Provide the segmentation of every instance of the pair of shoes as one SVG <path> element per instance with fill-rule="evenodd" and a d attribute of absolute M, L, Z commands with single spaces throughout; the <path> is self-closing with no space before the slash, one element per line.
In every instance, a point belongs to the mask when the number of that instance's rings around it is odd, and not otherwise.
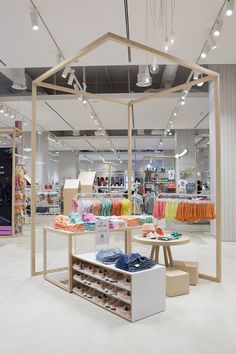
<path fill-rule="evenodd" d="M 82 270 L 83 270 L 83 266 L 82 263 L 78 262 L 75 262 L 73 265 L 73 269 L 77 271 Z"/>
<path fill-rule="evenodd" d="M 83 293 L 83 291 L 84 287 L 80 284 L 78 285 L 77 286 L 73 288 L 73 292 L 77 294 L 82 295 Z"/>
<path fill-rule="evenodd" d="M 110 308 L 112 310 L 116 310 L 117 307 L 120 306 L 120 301 L 116 299 L 110 299 L 112 300 L 108 300 L 105 304 L 105 307 Z"/>
<path fill-rule="evenodd" d="M 123 286 L 127 288 L 127 290 L 130 290 L 131 288 L 131 279 L 128 277 L 124 278 L 123 278 L 119 280 L 118 279 L 118 284 Z"/>
<path fill-rule="evenodd" d="M 103 289 L 103 291 L 104 291 L 111 295 L 116 295 L 117 293 L 117 288 L 113 287 L 108 285 L 109 286 L 105 286 Z"/>
<path fill-rule="evenodd" d="M 93 274 L 95 273 L 95 270 L 93 266 L 91 265 L 87 265 L 84 267 L 84 271 L 88 273 Z"/>
<path fill-rule="evenodd" d="M 130 292 L 125 290 L 121 290 L 117 292 L 117 296 L 122 300 L 126 301 L 130 301 L 131 297 Z"/>
<path fill-rule="evenodd" d="M 131 309 L 129 305 L 121 305 L 117 307 L 116 310 L 118 314 L 127 318 L 131 318 Z"/>
<path fill-rule="evenodd" d="M 97 304 L 105 306 L 105 304 L 107 300 L 107 296 L 104 294 L 96 293 L 96 294 L 93 298 L 94 300 Z"/>
<path fill-rule="evenodd" d="M 82 282 L 84 280 L 85 276 L 83 274 L 79 273 L 77 275 L 77 273 L 73 275 L 73 279 L 77 281 Z"/>
<path fill-rule="evenodd" d="M 96 267 L 94 269 L 94 275 L 96 275 L 98 277 L 103 279 L 104 277 L 105 279 L 105 273 L 103 269 Z"/>
<path fill-rule="evenodd" d="M 97 280 L 93 279 L 91 286 L 94 288 L 99 289 L 97 290 L 102 290 L 103 286 L 103 283 Z"/>

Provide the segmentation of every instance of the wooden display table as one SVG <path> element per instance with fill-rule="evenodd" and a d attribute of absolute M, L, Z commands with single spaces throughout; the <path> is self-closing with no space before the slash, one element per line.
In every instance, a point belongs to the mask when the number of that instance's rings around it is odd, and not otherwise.
<path fill-rule="evenodd" d="M 69 231 L 58 229 L 51 227 L 44 227 L 43 242 L 43 270 L 44 278 L 54 284 L 69 292 L 72 292 L 71 272 L 72 266 L 72 257 L 75 249 L 77 253 L 76 240 L 77 236 L 95 235 L 97 231 L 85 231 L 81 232 L 77 231 Z M 67 238 L 67 263 L 66 267 L 57 268 L 49 269 L 48 264 L 48 238 L 51 233 Z M 142 229 L 142 225 L 137 226 L 111 229 L 110 228 L 109 233 L 124 232 L 124 243 L 125 253 L 131 253 L 132 241 L 132 236 L 131 231 L 135 229 Z M 56 277 L 54 273 L 59 273 L 64 271 L 65 275 L 63 279 L 63 277 Z"/>
<path fill-rule="evenodd" d="M 190 242 L 190 238 L 187 236 L 182 236 L 178 239 L 176 240 L 164 241 L 156 239 L 150 239 L 139 235 L 133 237 L 133 241 L 141 244 L 150 245 L 152 246 L 150 257 L 156 261 L 156 263 L 159 263 L 159 257 L 160 249 L 161 245 L 163 247 L 163 251 L 165 264 L 166 267 L 173 267 L 174 263 L 171 250 L 171 246 L 176 246 L 188 243 Z"/>

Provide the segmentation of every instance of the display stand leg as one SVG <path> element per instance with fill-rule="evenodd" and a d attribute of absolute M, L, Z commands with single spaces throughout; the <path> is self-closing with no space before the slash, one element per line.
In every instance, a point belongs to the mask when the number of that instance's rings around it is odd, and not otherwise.
<path fill-rule="evenodd" d="M 154 259 L 155 247 L 156 246 L 152 246 L 150 256 L 151 259 Z"/>
<path fill-rule="evenodd" d="M 43 231 L 43 271 L 44 277 L 47 273 L 47 231 L 45 228 Z"/>
<path fill-rule="evenodd" d="M 155 260 L 158 265 L 159 262 L 159 254 L 160 248 L 161 247 L 157 246 L 155 248 Z"/>
<path fill-rule="evenodd" d="M 132 251 L 132 232 L 131 230 L 127 230 L 126 232 L 125 230 L 125 253 L 130 254 Z"/>
<path fill-rule="evenodd" d="M 173 266 L 173 258 L 170 246 L 168 246 L 166 247 L 169 259 L 169 263 L 172 268 Z"/>
<path fill-rule="evenodd" d="M 165 246 L 163 246 L 163 250 L 164 256 L 165 266 L 168 267 L 168 257 L 167 250 Z"/>
<path fill-rule="evenodd" d="M 68 292 L 72 293 L 72 236 L 70 233 L 68 236 Z"/>

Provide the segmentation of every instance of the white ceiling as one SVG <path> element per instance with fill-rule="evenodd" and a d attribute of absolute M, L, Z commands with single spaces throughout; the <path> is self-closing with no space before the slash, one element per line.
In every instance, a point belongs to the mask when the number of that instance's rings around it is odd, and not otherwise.
<path fill-rule="evenodd" d="M 35 4 L 65 57 L 70 56 L 89 43 L 107 32 L 112 32 L 125 37 L 125 22 L 123 1 L 95 0 L 73 0 L 61 1 L 59 6 L 57 0 L 34 0 Z M 1 37 L 1 59 L 10 67 L 30 67 L 51 66 L 56 64 L 57 49 L 40 21 L 40 31 L 32 31 L 29 12 L 32 8 L 31 2 L 27 0 L 11 0 L 1 2 L 0 23 L 0 30 L 2 34 L 7 33 Z M 195 61 L 200 53 L 203 45 L 224 1 L 220 0 L 182 0 L 176 2 L 176 8 L 174 18 L 175 43 L 171 50 L 172 54 L 191 61 Z M 219 47 L 210 53 L 204 61 L 206 63 L 236 63 L 236 42 L 232 40 L 232 35 L 236 30 L 236 15 L 225 18 L 222 34 L 218 41 Z M 84 58 L 79 64 L 94 65 L 107 64 L 127 64 L 127 53 L 126 49 L 114 44 L 106 44 L 104 47 Z M 129 0 L 130 38 L 143 43 L 146 42 L 145 6 L 146 2 L 142 0 Z M 163 50 L 165 34 L 159 23 L 157 30 L 156 47 Z M 150 11 L 148 17 L 148 44 L 153 46 L 153 24 Z M 146 58 L 132 50 L 132 64 L 138 64 Z"/>

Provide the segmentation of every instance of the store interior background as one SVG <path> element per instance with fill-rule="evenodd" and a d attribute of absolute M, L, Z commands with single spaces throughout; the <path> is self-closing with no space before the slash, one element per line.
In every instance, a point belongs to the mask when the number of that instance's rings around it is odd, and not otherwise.
<path fill-rule="evenodd" d="M 27 175 L 31 177 L 31 141 L 32 81 L 59 61 L 72 55 L 92 41 L 109 31 L 127 37 L 128 28 L 130 39 L 164 50 L 165 42 L 164 22 L 162 29 L 160 19 L 155 19 L 158 23 L 153 26 L 152 7 L 155 1 L 147 1 L 150 8 L 146 19 L 146 0 L 128 0 L 128 19 L 125 15 L 125 1 L 93 1 L 81 2 L 70 0 L 68 9 L 66 4 L 60 4 L 55 0 L 22 1 L 15 1 L 11 11 L 11 29 L 1 40 L 2 53 L 0 57 L 0 103 L 4 108 L 4 112 L 0 113 L 0 126 L 15 127 L 15 121 L 22 121 L 25 163 Z M 76 179 L 82 170 L 96 171 L 96 177 L 109 177 L 109 165 L 111 176 L 127 178 L 128 141 L 127 136 L 127 107 L 94 99 L 89 100 L 93 108 L 88 103 L 84 104 L 75 95 L 61 94 L 41 87 L 38 92 L 36 154 L 37 202 L 39 207 L 47 205 L 39 199 L 46 184 L 53 184 L 52 196 L 56 206 L 50 213 L 36 216 L 37 270 L 42 270 L 42 237 L 43 227 L 51 224 L 55 214 L 61 211 L 61 189 L 66 179 Z M 174 93 L 134 107 L 132 118 L 133 168 L 134 190 L 137 186 L 137 178 L 145 186 L 145 170 L 164 168 L 168 170 L 173 168 L 176 172 L 176 185 L 181 174 L 196 187 L 188 193 L 197 193 L 196 182 L 200 179 L 205 187 L 203 193 L 215 196 L 215 139 L 214 110 L 211 86 L 205 83 L 191 89 L 181 105 L 182 92 Z M 203 59 L 201 54 L 214 22 L 225 1 L 216 0 L 209 5 L 209 1 L 176 0 L 175 4 L 174 21 L 175 42 L 169 49 L 170 54 L 207 67 L 220 73 L 222 162 L 222 240 L 226 241 L 223 251 L 226 257 L 223 270 L 226 285 L 233 281 L 233 276 L 225 275 L 235 264 L 235 244 L 230 242 L 236 241 L 234 207 L 236 177 L 235 168 L 236 134 L 236 105 L 234 99 L 236 92 L 236 46 L 232 38 L 236 28 L 235 15 L 225 19 L 221 34 L 217 39 L 217 48 L 213 50 Z M 72 65 L 79 82 L 86 83 L 88 92 L 126 99 L 132 99 L 186 82 L 191 71 L 160 60 L 160 72 L 151 76 L 153 81 L 150 87 L 141 89 L 136 86 L 138 65 L 152 64 L 153 58 L 114 44 L 107 44 Z M 183 250 L 176 250 L 176 254 L 186 260 L 190 251 L 194 260 L 201 260 L 201 270 L 214 272 L 215 264 L 215 221 L 193 226 L 176 224 L 182 231 L 191 234 L 192 242 Z M 2 239 L 1 246 L 17 248 L 17 258 L 26 257 L 27 263 L 20 260 L 24 276 L 29 276 L 30 218 L 26 219 L 22 234 L 16 239 Z M 9 25 L 9 3 L 1 4 L 0 27 L 2 34 Z M 39 19 L 39 31 L 32 31 L 30 13 L 35 5 L 43 19 Z M 81 240 L 81 250 L 94 250 L 93 239 Z M 59 72 L 49 82 L 70 87 Z M 0 134 L 0 148 L 11 146 L 12 142 L 6 134 Z M 63 255 L 64 243 L 57 240 L 52 246 Z M 16 81 L 27 87 L 23 90 L 16 90 L 11 86 Z M 204 287 L 197 293 L 193 291 L 193 297 L 203 297 L 206 291 Z M 189 150 L 185 156 L 178 159 L 174 156 L 185 149 Z M 98 118 L 106 133 L 105 137 L 93 117 Z M 118 188 L 112 185 L 110 190 L 127 191 L 124 184 Z M 120 246 L 119 234 L 112 241 L 112 245 Z M 12 260 L 10 248 L 4 256 Z M 215 284 L 210 284 L 210 291 L 216 291 Z M 178 298 L 177 302 L 183 308 L 183 300 Z M 136 250 L 146 252 L 144 248 L 136 246 Z M 225 302 L 231 299 L 224 295 Z M 158 33 L 153 35 L 154 26 Z M 30 186 L 27 192 L 30 199 Z M 191 343 L 186 341 L 190 349 Z"/>

